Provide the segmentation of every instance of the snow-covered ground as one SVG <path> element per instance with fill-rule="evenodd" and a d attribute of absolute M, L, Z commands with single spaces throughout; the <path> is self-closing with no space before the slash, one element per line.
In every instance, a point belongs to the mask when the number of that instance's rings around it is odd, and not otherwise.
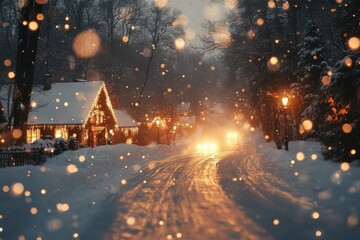
<path fill-rule="evenodd" d="M 80 232 L 89 231 L 87 227 L 111 197 L 112 194 L 117 194 L 126 183 L 126 179 L 148 165 L 151 160 L 156 160 L 179 152 L 176 148 L 162 145 L 155 145 L 144 147 L 120 144 L 104 146 L 93 148 L 80 149 L 76 151 L 68 151 L 51 159 L 43 166 L 29 166 L 0 169 L 0 240 L 17 239 L 69 239 L 69 235 L 75 239 L 81 237 Z"/>
<path fill-rule="evenodd" d="M 158 160 L 166 157 L 184 154 L 187 147 L 155 145 L 144 147 L 120 144 L 114 145 L 68 151 L 51 159 L 43 166 L 29 166 L 0 169 L 0 240 L 17 239 L 82 239 L 83 235 L 91 236 L 91 230 L 98 233 L 99 229 L 93 229 L 94 222 L 114 196 L 121 194 L 127 185 L 127 179 L 135 174 L 141 174 L 142 168 L 152 168 L 152 160 Z M 265 143 L 261 137 L 246 138 L 246 144 L 256 146 L 257 152 L 266 160 L 274 162 L 282 169 L 280 176 L 293 186 L 293 191 L 311 199 L 317 199 L 318 203 L 333 209 L 342 214 L 349 229 L 358 228 L 360 201 L 360 168 L 357 163 L 350 164 L 341 164 L 323 160 L 322 156 L 319 151 L 321 145 L 314 142 L 290 142 L 290 151 L 277 150 L 274 143 Z M 314 212 L 311 217 L 315 219 L 321 217 L 321 213 Z M 321 237 L 321 232 L 314 232 Z"/>

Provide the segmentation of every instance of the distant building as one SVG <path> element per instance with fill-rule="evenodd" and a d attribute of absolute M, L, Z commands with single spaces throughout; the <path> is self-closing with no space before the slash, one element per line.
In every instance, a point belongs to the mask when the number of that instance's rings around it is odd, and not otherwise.
<path fill-rule="evenodd" d="M 110 134 L 117 130 L 118 124 L 104 81 L 87 82 L 83 81 L 78 82 L 72 82 L 52 83 L 50 89 L 45 91 L 34 89 L 31 99 L 32 109 L 29 114 L 27 125 L 27 141 L 32 142 L 38 139 L 53 138 L 57 138 L 61 137 L 67 139 L 71 136 L 76 137 L 80 143 L 93 147 L 95 146 L 107 144 Z"/>
<path fill-rule="evenodd" d="M 114 110 L 115 115 L 117 119 L 117 131 L 120 132 L 123 134 L 127 143 L 132 143 L 132 139 L 137 135 L 138 135 L 139 124 L 125 111 L 123 110 Z M 115 135 L 117 135 L 117 132 L 112 133 Z"/>
<path fill-rule="evenodd" d="M 192 116 L 191 105 L 191 103 L 189 102 L 183 102 L 177 106 L 176 109 L 177 121 L 177 125 L 182 127 L 189 128 L 187 127 L 192 128 L 196 122 L 196 118 L 193 114 Z"/>
<path fill-rule="evenodd" d="M 188 127 L 192 128 L 195 125 L 196 121 L 196 117 L 194 116 L 180 116 L 178 120 L 178 125 L 184 127 Z"/>
<path fill-rule="evenodd" d="M 191 103 L 189 102 L 182 102 L 182 103 L 177 105 L 176 110 L 177 115 L 180 116 L 187 116 L 191 114 Z"/>

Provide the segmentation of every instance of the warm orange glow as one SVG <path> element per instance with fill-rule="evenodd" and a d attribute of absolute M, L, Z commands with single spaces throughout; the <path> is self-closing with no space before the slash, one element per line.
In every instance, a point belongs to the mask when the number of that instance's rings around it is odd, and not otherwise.
<path fill-rule="evenodd" d="M 313 123 L 309 120 L 304 120 L 302 124 L 304 128 L 305 131 L 309 131 L 312 130 L 313 126 Z"/>
<path fill-rule="evenodd" d="M 178 16 L 172 24 L 174 26 L 182 25 L 183 26 L 188 24 L 188 19 L 186 15 L 185 15 L 182 14 Z"/>
<path fill-rule="evenodd" d="M 340 165 L 341 170 L 345 172 L 348 171 L 349 171 L 350 167 L 350 164 L 346 162 L 341 163 L 341 167 Z"/>
<path fill-rule="evenodd" d="M 296 159 L 299 161 L 303 161 L 305 158 L 305 156 L 303 152 L 298 152 L 296 155 Z"/>
<path fill-rule="evenodd" d="M 37 208 L 33 207 L 30 209 L 30 211 L 32 215 L 36 215 L 38 212 Z"/>
<path fill-rule="evenodd" d="M 264 20 L 261 18 L 259 18 L 259 20 L 258 18 L 256 22 L 258 26 L 262 26 L 264 24 Z"/>
<path fill-rule="evenodd" d="M 49 0 L 35 0 L 36 3 L 42 5 L 46 4 L 48 1 Z"/>
<path fill-rule="evenodd" d="M 289 2 L 285 2 L 284 4 L 283 2 L 282 9 L 286 11 L 287 10 L 290 8 Z"/>
<path fill-rule="evenodd" d="M 43 21 L 44 19 L 44 15 L 40 13 L 39 14 L 38 13 L 36 17 L 38 21 Z"/>
<path fill-rule="evenodd" d="M 273 0 L 269 0 L 268 2 L 268 6 L 270 9 L 274 9 L 276 6 L 275 2 Z"/>
<path fill-rule="evenodd" d="M 313 212 L 311 215 L 313 219 L 319 219 L 320 215 L 318 212 Z"/>
<path fill-rule="evenodd" d="M 322 84 L 325 85 L 329 85 L 331 83 L 331 79 L 328 75 L 324 75 L 321 80 Z"/>
<path fill-rule="evenodd" d="M 8 78 L 12 79 L 15 78 L 15 72 L 11 71 L 8 73 Z"/>
<path fill-rule="evenodd" d="M 96 31 L 89 29 L 91 30 L 86 30 L 77 35 L 74 40 L 72 46 L 75 53 L 78 57 L 83 58 L 88 58 L 92 57 L 96 55 L 100 49 L 100 38 Z"/>
<path fill-rule="evenodd" d="M 277 57 L 274 56 L 269 59 L 269 63 L 272 65 L 275 65 L 279 63 L 279 61 Z"/>
<path fill-rule="evenodd" d="M 283 97 L 282 99 L 282 103 L 284 107 L 287 107 L 289 99 L 288 97 Z"/>
<path fill-rule="evenodd" d="M 238 5 L 238 1 L 236 0 L 224 0 L 224 4 L 227 9 L 232 10 L 236 9 L 237 5 Z"/>
<path fill-rule="evenodd" d="M 12 135 L 14 139 L 19 139 L 22 135 L 22 131 L 19 129 L 15 129 L 12 131 Z"/>
<path fill-rule="evenodd" d="M 9 59 L 5 59 L 4 62 L 4 66 L 6 67 L 10 67 L 12 63 L 13 62 Z"/>
<path fill-rule="evenodd" d="M 160 9 L 165 8 L 168 6 L 168 0 L 154 0 L 154 6 Z"/>
<path fill-rule="evenodd" d="M 78 170 L 78 169 L 76 165 L 72 164 L 71 164 L 67 166 L 67 173 L 69 174 L 73 174 L 79 171 Z"/>
<path fill-rule="evenodd" d="M 350 68 L 351 66 L 352 68 L 353 63 L 352 59 L 348 57 L 348 58 L 345 59 L 345 65 Z"/>
<path fill-rule="evenodd" d="M 218 27 L 214 33 L 212 34 L 213 36 L 213 38 L 216 44 L 228 46 L 232 43 L 232 39 L 231 34 L 228 28 L 224 27 Z"/>
<path fill-rule="evenodd" d="M 31 101 L 30 106 L 33 108 L 37 107 L 37 102 L 33 101 Z"/>
<path fill-rule="evenodd" d="M 355 155 L 356 154 L 356 150 L 355 149 L 351 149 L 350 153 L 351 155 Z"/>
<path fill-rule="evenodd" d="M 348 123 L 344 123 L 346 124 L 343 124 L 342 128 L 343 132 L 348 134 L 349 133 L 352 131 L 352 125 Z"/>
<path fill-rule="evenodd" d="M 39 24 L 35 21 L 31 21 L 28 26 L 31 31 L 35 31 L 38 30 L 39 26 Z"/>
<path fill-rule="evenodd" d="M 129 226 L 131 226 L 135 224 L 136 223 L 136 219 L 134 217 L 130 217 L 126 219 L 128 220 L 126 221 Z"/>
<path fill-rule="evenodd" d="M 84 155 L 80 155 L 82 156 L 79 156 L 78 160 L 80 161 L 78 162 L 85 162 L 86 158 Z"/>
<path fill-rule="evenodd" d="M 176 49 L 180 50 L 185 48 L 185 44 L 186 44 L 185 40 L 182 38 L 177 38 L 175 41 L 175 45 Z"/>
<path fill-rule="evenodd" d="M 198 144 L 196 147 L 198 153 L 207 154 L 212 154 L 216 152 L 217 152 L 218 147 L 216 143 L 200 143 L 202 144 Z"/>
<path fill-rule="evenodd" d="M 255 32 L 254 31 L 250 29 L 251 30 L 247 31 L 247 36 L 249 39 L 253 39 L 255 36 Z"/>
<path fill-rule="evenodd" d="M 15 197 L 20 196 L 24 191 L 24 185 L 21 183 L 14 183 L 11 187 L 11 195 Z"/>
<path fill-rule="evenodd" d="M 122 39 L 122 40 L 124 43 L 128 43 L 129 41 L 129 37 L 128 36 L 124 36 Z"/>
<path fill-rule="evenodd" d="M 67 212 L 70 208 L 69 204 L 65 203 L 58 203 L 56 206 L 56 207 L 58 211 L 58 212 L 62 213 Z"/>
<path fill-rule="evenodd" d="M 353 227 L 357 225 L 359 223 L 359 219 L 357 215 L 358 214 L 352 214 L 348 216 L 347 220 L 347 224 L 349 227 Z"/>
<path fill-rule="evenodd" d="M 357 37 L 351 37 L 348 42 L 347 44 L 349 49 L 355 51 L 356 51 L 360 49 L 360 39 Z"/>

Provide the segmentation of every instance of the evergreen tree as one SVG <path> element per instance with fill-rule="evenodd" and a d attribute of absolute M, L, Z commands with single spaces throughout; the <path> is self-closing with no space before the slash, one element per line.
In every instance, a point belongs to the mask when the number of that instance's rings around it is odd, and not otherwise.
<path fill-rule="evenodd" d="M 307 111 L 304 112 L 305 109 L 310 106 L 315 99 L 321 85 L 320 76 L 322 69 L 326 64 L 324 61 L 324 51 L 325 49 L 322 42 L 321 35 L 318 28 L 313 20 L 309 20 L 306 29 L 305 34 L 301 42 L 298 47 L 299 48 L 298 55 L 298 68 L 296 72 L 297 81 L 291 85 L 292 94 L 296 97 L 297 101 L 296 102 L 298 107 L 297 114 L 298 112 L 297 120 L 299 124 L 303 117 L 308 119 Z"/>
<path fill-rule="evenodd" d="M 328 87 L 328 98 L 324 101 L 326 104 L 326 113 L 323 117 L 325 122 L 319 132 L 320 139 L 327 148 L 324 155 L 329 158 L 335 158 L 340 161 L 351 161 L 359 158 L 360 154 L 360 92 L 360 53 L 351 53 L 335 65 L 334 73 L 331 78 L 331 82 Z"/>

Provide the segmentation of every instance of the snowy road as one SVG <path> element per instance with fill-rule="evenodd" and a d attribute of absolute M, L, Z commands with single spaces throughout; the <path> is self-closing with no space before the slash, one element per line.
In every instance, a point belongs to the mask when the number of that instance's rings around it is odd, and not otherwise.
<path fill-rule="evenodd" d="M 346 225 L 340 222 L 341 216 L 323 207 L 317 205 L 315 201 L 305 197 L 294 195 L 294 186 L 288 185 L 281 177 L 281 170 L 278 166 L 264 161 L 255 154 L 254 150 L 247 148 L 211 156 L 195 155 L 168 158 L 154 162 L 140 174 L 129 180 L 126 191 L 115 200 L 107 210 L 113 212 L 114 216 L 105 234 L 100 234 L 99 239 L 216 239 L 318 239 L 319 237 L 327 239 L 340 239 L 346 236 L 349 239 L 355 239 L 353 233 L 348 234 L 335 229 L 346 229 Z M 317 218 L 317 214 L 321 214 L 321 218 Z"/>

